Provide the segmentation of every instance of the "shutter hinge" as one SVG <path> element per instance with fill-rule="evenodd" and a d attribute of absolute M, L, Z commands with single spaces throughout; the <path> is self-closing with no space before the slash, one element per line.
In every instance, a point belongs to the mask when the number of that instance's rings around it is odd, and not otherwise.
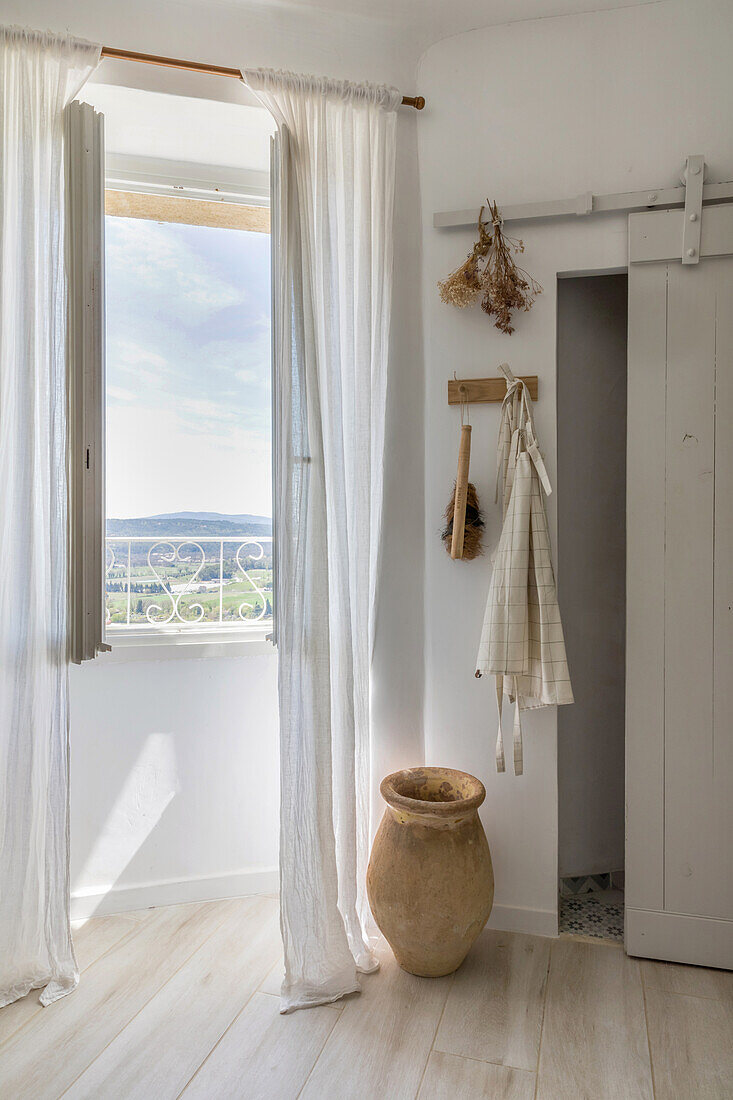
<path fill-rule="evenodd" d="M 681 264 L 697 264 L 700 258 L 701 226 L 705 164 L 704 155 L 687 156 L 683 180 L 685 184 L 685 197 Z"/>

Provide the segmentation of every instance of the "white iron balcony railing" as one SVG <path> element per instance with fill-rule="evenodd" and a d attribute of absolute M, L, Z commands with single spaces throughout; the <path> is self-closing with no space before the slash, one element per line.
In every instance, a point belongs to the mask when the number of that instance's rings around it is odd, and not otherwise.
<path fill-rule="evenodd" d="M 239 629 L 267 624 L 272 617 L 273 584 L 272 563 L 272 538 L 255 536 L 217 537 L 106 536 L 106 626 L 108 632 L 123 632 L 138 628 L 146 632 L 218 629 Z"/>

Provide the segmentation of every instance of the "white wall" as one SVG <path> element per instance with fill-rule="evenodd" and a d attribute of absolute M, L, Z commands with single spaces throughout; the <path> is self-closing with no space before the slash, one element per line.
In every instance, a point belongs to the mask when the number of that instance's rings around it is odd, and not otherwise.
<path fill-rule="evenodd" d="M 124 651 L 71 670 L 71 877 L 74 914 L 79 915 L 276 888 L 278 771 L 276 686 L 277 662 L 264 643 L 261 656 L 150 658 Z"/>
<path fill-rule="evenodd" d="M 507 358 L 516 372 L 540 377 L 536 421 L 551 480 L 555 479 L 555 285 L 557 272 L 623 268 L 626 262 L 626 220 L 620 216 L 522 226 L 525 265 L 545 288 L 530 314 L 520 316 L 514 336 L 500 335 L 478 308 L 462 312 L 441 304 L 434 285 L 464 258 L 474 238 L 470 230 L 433 230 L 433 211 L 478 207 L 487 194 L 507 203 L 566 197 L 585 191 L 620 191 L 675 184 L 687 153 L 705 153 L 711 180 L 733 179 L 733 7 L 725 0 L 671 1 L 648 6 L 519 23 L 458 35 L 430 48 L 419 65 L 417 84 L 429 103 L 418 128 L 423 218 L 423 279 L 426 359 L 425 496 L 426 564 L 426 680 L 425 713 L 427 762 L 467 768 L 488 785 L 484 819 L 496 869 L 495 923 L 552 931 L 556 906 L 557 844 L 556 715 L 551 709 L 525 718 L 525 776 L 495 775 L 493 757 L 496 720 L 491 683 L 472 678 L 489 576 L 488 557 L 473 563 L 451 563 L 439 540 L 440 519 L 455 475 L 459 414 L 445 404 L 448 377 L 495 375 L 497 364 Z M 497 407 L 474 408 L 472 475 L 487 513 L 487 545 L 493 545 L 499 533 L 499 513 L 493 502 Z M 547 506 L 554 539 L 556 516 L 553 496 Z"/>
<path fill-rule="evenodd" d="M 72 775 L 72 889 L 76 914 L 196 897 L 215 896 L 270 884 L 278 850 L 276 656 L 122 660 L 104 657 L 71 672 Z M 385 771 L 422 761 L 422 525 L 422 367 L 418 285 L 420 245 L 415 111 L 402 110 L 399 117 L 395 276 L 396 286 L 385 466 L 384 573 L 381 585 L 375 658 L 375 812 L 381 813 L 376 787 Z M 275 66 L 353 79 L 391 82 L 411 93 L 415 58 L 372 21 L 273 5 L 164 3 L 159 0 L 133 0 L 125 4 L 94 0 L 2 0 L 0 20 L 71 33 L 117 47 L 236 66 Z M 180 94 L 250 102 L 245 89 L 234 81 L 171 73 L 161 69 L 104 62 L 114 81 Z"/>

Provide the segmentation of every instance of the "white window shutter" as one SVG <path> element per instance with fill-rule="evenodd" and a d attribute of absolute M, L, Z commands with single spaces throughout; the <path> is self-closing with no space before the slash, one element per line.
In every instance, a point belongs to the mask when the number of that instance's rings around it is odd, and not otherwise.
<path fill-rule="evenodd" d="M 67 397 L 69 513 L 69 659 L 78 664 L 110 648 L 104 641 L 105 595 L 105 454 L 104 431 L 105 415 L 104 218 L 104 119 L 90 105 L 74 101 L 65 110 L 66 197 L 67 209 L 66 259 L 68 291 L 67 364 Z"/>
<path fill-rule="evenodd" d="M 280 574 L 278 564 L 278 514 L 281 498 L 281 468 L 280 449 L 282 412 L 281 407 L 281 384 L 280 371 L 283 353 L 281 327 L 284 322 L 282 280 L 281 219 L 282 215 L 281 184 L 282 135 L 278 132 L 271 138 L 270 153 L 271 296 L 271 366 L 272 370 L 271 387 L 272 477 L 272 565 L 273 572 L 272 628 L 268 638 L 275 647 L 278 643 L 278 612 L 279 600 L 278 587 Z"/>

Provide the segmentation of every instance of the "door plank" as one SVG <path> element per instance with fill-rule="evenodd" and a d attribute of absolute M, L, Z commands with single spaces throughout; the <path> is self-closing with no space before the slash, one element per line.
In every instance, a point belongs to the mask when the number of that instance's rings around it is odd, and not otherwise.
<path fill-rule="evenodd" d="M 733 1004 L 664 992 L 653 989 L 647 990 L 646 1001 L 650 1048 L 654 1075 L 656 1100 L 679 1100 L 683 1097 L 698 1100 L 729 1100 L 733 1093 Z"/>
<path fill-rule="evenodd" d="M 226 918 L 104 1050 L 64 1095 L 70 1100 L 92 1100 L 114 1092 L 127 1100 L 164 1100 L 176 1098 L 260 984 L 281 950 L 277 900 L 255 896 L 228 909 Z"/>
<path fill-rule="evenodd" d="M 709 889 L 712 875 L 721 875 L 720 852 L 710 831 L 710 777 L 713 734 L 713 565 L 715 406 L 715 284 L 719 261 L 708 261 L 696 266 L 670 265 L 668 287 L 665 610 L 665 911 L 706 916 L 730 916 L 711 912 Z"/>
<path fill-rule="evenodd" d="M 730 733 L 733 729 L 733 259 L 714 262 L 716 274 L 716 372 L 714 574 L 713 584 L 714 600 L 713 643 L 714 660 L 713 733 L 710 760 L 710 780 L 712 787 L 710 804 L 711 835 L 719 839 L 710 847 L 715 849 L 711 862 L 709 883 L 710 914 L 733 918 L 733 862 L 730 855 L 730 841 L 733 836 L 733 737 Z M 733 967 L 733 955 L 728 964 Z"/>
<path fill-rule="evenodd" d="M 301 1094 L 300 1100 L 321 1100 L 329 1096 L 344 1100 L 362 1100 L 380 1097 L 391 1100 L 414 1100 L 424 1071 L 452 978 L 418 978 L 401 970 L 389 949 L 381 946 L 378 950 L 381 966 L 380 972 L 362 977 L 362 992 L 345 999 L 343 1010 Z"/>
<path fill-rule="evenodd" d="M 627 546 L 627 737 L 626 948 L 633 954 L 711 966 L 730 965 L 729 943 L 733 932 L 733 879 L 727 852 L 733 829 L 733 737 L 733 451 L 733 255 L 722 245 L 698 265 L 635 262 L 644 258 L 630 218 L 629 325 L 629 404 Z M 718 240 L 733 238 L 733 209 L 721 206 L 711 211 Z M 660 226 L 664 213 L 645 214 L 647 229 Z M 664 308 L 668 323 L 659 323 Z"/>
<path fill-rule="evenodd" d="M 629 268 L 629 303 L 627 441 L 627 523 L 626 748 L 626 845 L 625 864 L 627 905 L 644 909 L 662 910 L 664 902 L 664 604 L 665 501 L 665 415 L 667 308 L 666 304 L 667 266 L 631 264 Z"/>
<path fill-rule="evenodd" d="M 139 922 L 125 915 L 90 919 L 72 933 L 75 953 L 80 975 L 99 958 L 139 929 Z M 40 990 L 32 991 L 23 998 L 3 1008 L 0 1012 L 0 1046 L 38 1013 L 46 1011 L 39 1002 Z"/>
<path fill-rule="evenodd" d="M 298 1096 L 341 1012 L 341 1008 L 329 1005 L 316 1007 L 283 1016 L 279 1011 L 279 1001 L 272 996 L 257 992 L 251 999 L 196 1074 L 182 1094 L 182 1100 L 238 1100 L 245 1096 L 266 1100 L 281 1100 Z"/>
<path fill-rule="evenodd" d="M 435 1050 L 430 1056 L 424 1079 L 417 1100 L 452 1100 L 485 1097 L 495 1100 L 534 1100 L 536 1074 L 525 1070 L 468 1059 Z"/>
<path fill-rule="evenodd" d="M 462 967 L 456 972 L 434 1045 L 435 1050 L 534 1071 L 537 1063 L 551 940 L 534 936 L 485 930 L 478 939 Z"/>
<path fill-rule="evenodd" d="M 733 957 L 733 921 L 664 912 L 632 909 L 627 907 L 625 913 L 626 927 L 625 931 L 626 949 L 630 955 L 653 959 L 714 968 L 730 968 Z"/>
<path fill-rule="evenodd" d="M 539 1065 L 537 1100 L 585 1100 L 589 1097 L 602 1097 L 606 1100 L 651 1100 L 653 1095 L 639 963 L 625 955 L 621 947 L 600 949 L 589 944 L 561 940 L 553 942 Z"/>
<path fill-rule="evenodd" d="M 55 1100 L 84 1071 L 106 1046 L 228 915 L 237 902 L 218 902 L 153 909 L 141 924 L 140 930 L 115 950 L 109 952 L 90 967 L 75 992 L 45 1008 L 3 1046 L 0 1062 L 0 1095 Z"/>

